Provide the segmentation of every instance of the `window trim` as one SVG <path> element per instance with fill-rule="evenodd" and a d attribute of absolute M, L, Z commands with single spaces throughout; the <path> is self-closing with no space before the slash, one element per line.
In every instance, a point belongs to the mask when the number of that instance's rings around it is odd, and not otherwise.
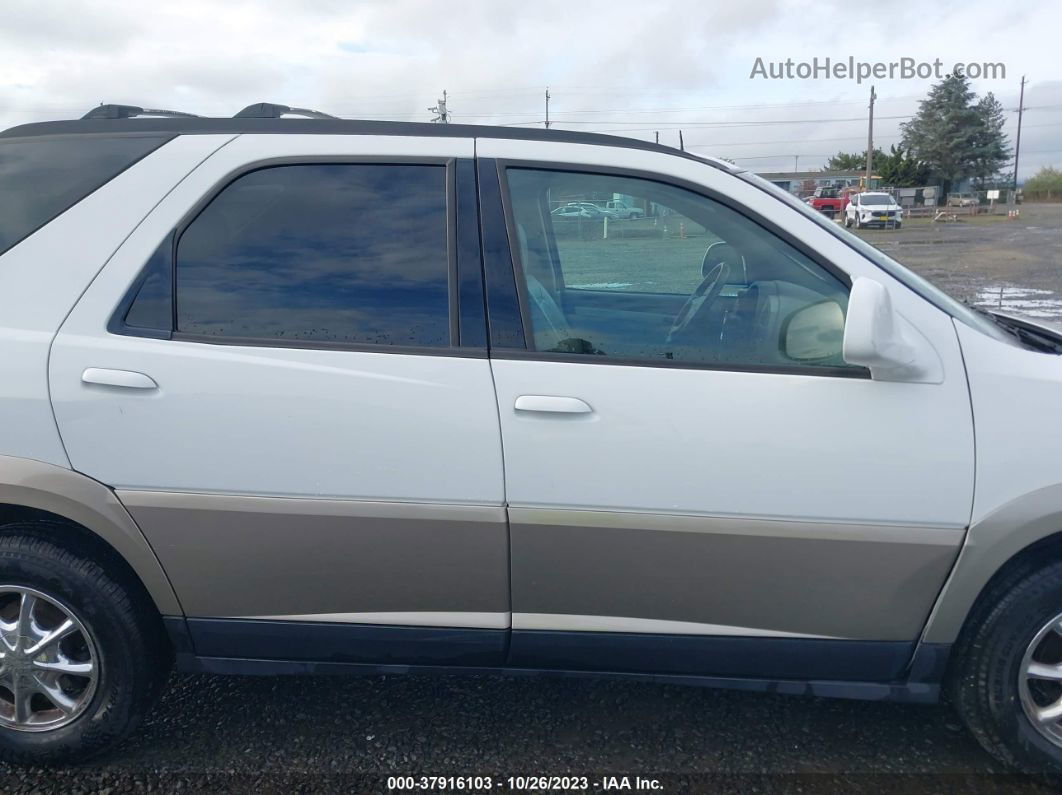
<path fill-rule="evenodd" d="M 852 281 L 849 275 L 806 244 L 768 219 L 714 189 L 677 177 L 631 168 L 498 157 L 496 161 L 506 231 L 510 244 L 510 255 L 524 333 L 525 349 L 496 347 L 491 340 L 490 354 L 491 358 L 566 362 L 601 365 L 657 367 L 676 369 L 703 370 L 871 379 L 869 368 L 854 366 L 774 365 L 750 363 L 746 364 L 726 362 L 689 362 L 663 359 L 659 360 L 535 351 L 531 325 L 526 283 L 523 277 L 523 264 L 511 242 L 517 239 L 508 175 L 508 170 L 560 171 L 593 175 L 623 177 L 653 182 L 686 191 L 723 205 L 793 248 L 834 277 L 851 293 Z"/>
<path fill-rule="evenodd" d="M 513 246 L 509 237 L 503 202 L 502 174 L 494 158 L 477 158 L 477 186 L 480 224 L 482 272 L 488 332 L 487 340 L 489 349 L 525 350 L 527 331 L 523 320 L 519 294 L 516 288 L 519 280 L 516 276 L 517 266 L 512 257 Z M 501 344 L 512 341 L 510 345 Z"/>
<path fill-rule="evenodd" d="M 170 241 L 169 264 L 171 283 L 171 326 L 168 332 L 129 326 L 124 320 L 148 274 L 150 255 L 119 301 L 107 324 L 107 331 L 115 335 L 243 347 L 329 350 L 417 355 L 444 355 L 471 358 L 484 358 L 487 350 L 485 346 L 460 346 L 460 306 L 458 260 L 459 256 L 457 210 L 457 162 L 463 158 L 446 156 L 328 155 L 299 156 L 294 155 L 265 158 L 243 164 L 222 176 L 183 214 L 167 235 Z M 261 337 L 228 337 L 180 331 L 177 326 L 177 283 L 176 254 L 181 237 L 213 200 L 239 179 L 254 172 L 271 168 L 298 165 L 330 165 L 412 165 L 441 166 L 445 168 L 447 296 L 449 344 L 444 346 L 404 346 L 375 343 L 358 343 Z"/>

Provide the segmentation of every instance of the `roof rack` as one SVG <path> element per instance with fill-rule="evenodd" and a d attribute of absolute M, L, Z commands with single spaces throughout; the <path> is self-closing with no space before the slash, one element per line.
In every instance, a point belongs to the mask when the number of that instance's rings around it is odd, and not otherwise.
<path fill-rule="evenodd" d="M 311 109 L 297 108 L 271 103 L 256 103 L 246 107 L 236 114 L 233 118 L 280 118 L 284 115 L 288 114 L 320 119 L 336 119 L 336 116 Z"/>
<path fill-rule="evenodd" d="M 197 114 L 161 109 L 147 109 L 135 106 L 116 104 L 101 104 L 84 115 L 81 119 L 122 119 L 146 116 L 181 117 L 200 118 Z"/>

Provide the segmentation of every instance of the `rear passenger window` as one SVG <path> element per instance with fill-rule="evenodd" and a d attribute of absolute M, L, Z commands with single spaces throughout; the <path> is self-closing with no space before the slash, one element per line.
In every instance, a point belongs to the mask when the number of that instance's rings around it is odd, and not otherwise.
<path fill-rule="evenodd" d="M 268 167 L 242 176 L 222 191 L 196 218 L 179 239 L 176 256 L 177 332 L 215 337 L 423 347 L 450 345 L 446 189 L 446 167 L 441 165 L 315 164 Z"/>
<path fill-rule="evenodd" d="M 127 328 L 140 331 L 148 330 L 169 333 L 172 329 L 172 235 L 166 238 L 155 251 L 145 267 L 140 285 L 133 301 L 124 318 L 124 324 Z"/>
<path fill-rule="evenodd" d="M 169 140 L 169 136 L 128 136 L 100 137 L 79 135 L 66 137 L 0 140 L 0 254 L 10 248 L 116 176 L 120 172 Z"/>

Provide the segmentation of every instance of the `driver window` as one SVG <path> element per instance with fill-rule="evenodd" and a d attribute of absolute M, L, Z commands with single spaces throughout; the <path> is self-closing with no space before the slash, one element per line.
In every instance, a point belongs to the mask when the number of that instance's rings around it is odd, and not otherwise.
<path fill-rule="evenodd" d="M 840 356 L 848 289 L 840 279 L 758 224 L 720 203 L 681 188 L 636 178 L 566 171 L 509 168 L 507 176 L 512 214 L 513 252 L 522 276 L 521 290 L 534 347 L 537 351 L 598 356 L 619 360 L 752 367 L 848 367 Z"/>

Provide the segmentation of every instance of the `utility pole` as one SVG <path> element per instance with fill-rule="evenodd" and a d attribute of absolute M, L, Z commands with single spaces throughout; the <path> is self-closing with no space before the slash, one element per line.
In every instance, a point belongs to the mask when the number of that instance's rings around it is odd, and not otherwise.
<path fill-rule="evenodd" d="M 799 159 L 799 155 L 794 155 L 794 173 L 799 173 L 799 169 L 798 165 Z"/>
<path fill-rule="evenodd" d="M 547 85 L 545 92 L 545 128 L 550 129 L 549 111 L 550 93 Z"/>
<path fill-rule="evenodd" d="M 659 131 L 655 131 L 655 143 L 659 145 L 659 138 L 660 134 Z"/>
<path fill-rule="evenodd" d="M 866 182 L 865 189 L 870 190 L 871 186 L 873 151 L 873 123 L 874 105 L 876 97 L 874 86 L 872 86 L 870 92 L 868 131 L 868 140 L 866 156 Z"/>
<path fill-rule="evenodd" d="M 437 105 L 427 109 L 437 115 L 430 121 L 433 123 L 449 123 L 449 113 L 447 107 L 447 91 L 443 90 L 441 99 L 437 100 Z"/>
<path fill-rule="evenodd" d="M 1015 156 L 1013 182 L 1014 202 L 1016 203 L 1017 199 L 1018 179 L 1018 168 L 1020 149 L 1022 120 L 1024 99 L 1024 90 L 1026 78 L 1023 74 L 1021 84 L 1018 113 L 1018 122 L 1015 149 Z"/>
<path fill-rule="evenodd" d="M 683 134 L 682 130 L 679 130 L 679 134 L 680 150 L 684 152 L 684 143 Z"/>

